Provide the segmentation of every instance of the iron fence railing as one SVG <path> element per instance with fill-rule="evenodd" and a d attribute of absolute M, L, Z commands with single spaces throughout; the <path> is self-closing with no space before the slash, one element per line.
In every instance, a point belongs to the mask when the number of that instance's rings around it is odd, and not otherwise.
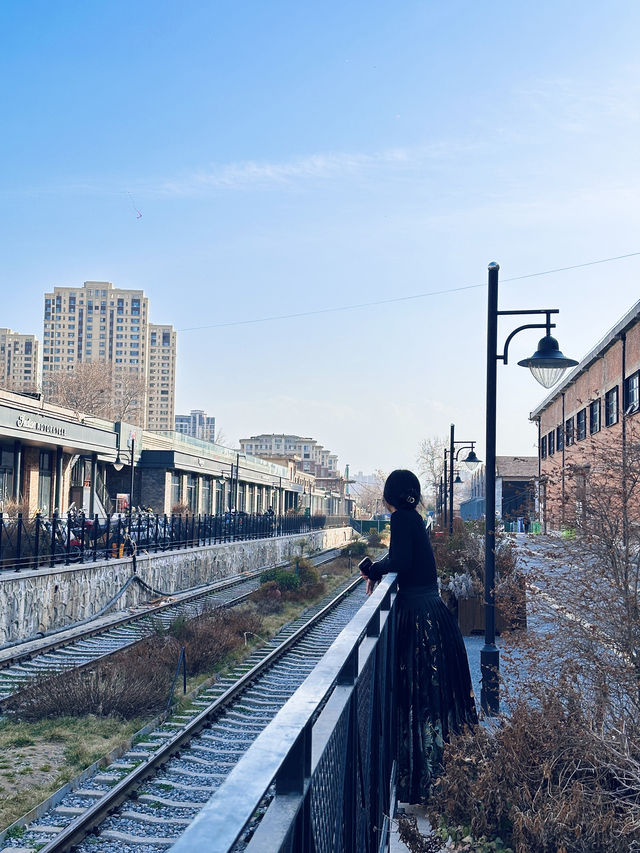
<path fill-rule="evenodd" d="M 351 525 L 360 535 L 365 535 L 374 532 L 382 533 L 390 524 L 389 519 L 370 519 L 364 520 L 352 518 L 350 520 Z"/>
<path fill-rule="evenodd" d="M 387 575 L 343 631 L 307 679 L 253 743 L 192 824 L 169 851 L 176 853 L 205 850 L 209 853 L 228 853 L 237 849 L 238 839 L 245 853 L 381 853 L 389 849 L 390 823 L 395 807 L 395 696 L 394 685 L 396 575 Z"/>
<path fill-rule="evenodd" d="M 18 570 L 116 558 L 131 555 L 137 551 L 156 552 L 235 541 L 306 533 L 328 526 L 326 516 L 249 514 L 238 511 L 217 515 L 163 515 L 139 512 L 89 516 L 82 513 L 53 514 L 50 518 L 37 514 L 29 519 L 21 513 L 9 516 L 0 512 L 0 570 Z M 331 518 L 331 526 L 337 526 L 336 518 Z M 346 526 L 349 519 L 343 519 L 341 523 Z"/>

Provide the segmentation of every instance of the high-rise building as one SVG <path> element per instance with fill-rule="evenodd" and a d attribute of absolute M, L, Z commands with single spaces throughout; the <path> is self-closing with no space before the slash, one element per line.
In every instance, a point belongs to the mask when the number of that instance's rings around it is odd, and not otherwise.
<path fill-rule="evenodd" d="M 37 391 L 39 383 L 39 343 L 34 335 L 17 333 L 7 328 L 0 328 L 0 387 L 20 393 Z"/>
<path fill-rule="evenodd" d="M 191 410 L 190 415 L 175 415 L 175 430 L 180 433 L 206 441 L 215 442 L 215 417 L 209 416 L 202 410 Z"/>
<path fill-rule="evenodd" d="M 163 325 L 149 324 L 148 369 L 147 428 L 151 430 L 172 430 L 174 423 L 176 367 L 176 333 L 171 326 Z"/>
<path fill-rule="evenodd" d="M 62 371 L 72 371 L 77 363 L 105 363 L 112 367 L 114 411 L 126 411 L 126 398 L 134 395 L 140 399 L 124 418 L 145 427 L 170 429 L 173 422 L 175 403 L 175 378 L 176 336 L 171 326 L 155 326 L 149 322 L 149 301 L 142 290 L 129 290 L 114 288 L 111 282 L 86 281 L 82 288 L 56 287 L 45 296 L 43 346 L 42 353 L 43 389 L 46 393 L 52 383 L 52 374 Z"/>

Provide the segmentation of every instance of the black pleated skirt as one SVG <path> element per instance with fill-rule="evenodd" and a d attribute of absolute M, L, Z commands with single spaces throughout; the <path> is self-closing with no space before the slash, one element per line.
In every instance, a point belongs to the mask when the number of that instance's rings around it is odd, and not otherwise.
<path fill-rule="evenodd" d="M 419 803 L 427 800 L 431 784 L 442 771 L 442 755 L 444 743 L 450 735 L 478 722 L 465 645 L 456 620 L 438 594 L 437 589 L 428 587 L 411 587 L 398 591 L 397 674 L 397 709 L 398 761 L 397 795 L 400 802 Z"/>

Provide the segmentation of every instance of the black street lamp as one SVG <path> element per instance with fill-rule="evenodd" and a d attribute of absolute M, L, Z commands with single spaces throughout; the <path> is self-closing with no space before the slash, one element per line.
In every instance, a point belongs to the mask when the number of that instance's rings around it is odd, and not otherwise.
<path fill-rule="evenodd" d="M 128 520 L 129 530 L 131 530 L 131 525 L 134 489 L 135 465 L 135 442 L 136 434 L 131 432 L 129 440 L 129 451 L 130 457 L 129 461 L 130 467 L 130 491 L 128 513 Z M 118 472 L 122 470 L 126 463 L 121 460 L 121 453 L 120 442 L 118 437 L 117 457 L 113 464 L 114 469 Z"/>
<path fill-rule="evenodd" d="M 468 449 L 469 453 L 463 461 L 467 468 L 472 471 L 475 469 L 480 462 L 475 453 L 475 441 L 461 440 L 455 440 L 455 424 L 450 424 L 450 444 L 449 449 L 445 448 L 445 487 L 448 488 L 448 502 L 449 506 L 448 515 L 448 523 L 449 535 L 453 535 L 453 502 L 454 484 L 463 482 L 459 476 L 454 481 L 454 467 L 462 450 Z M 449 460 L 449 478 L 447 482 L 447 453 Z M 445 508 L 445 525 L 447 517 Z"/>
<path fill-rule="evenodd" d="M 488 267 L 487 373 L 486 406 L 485 554 L 485 644 L 481 652 L 481 670 L 482 674 L 481 707 L 489 716 L 499 713 L 499 653 L 495 643 L 495 532 L 496 522 L 495 499 L 497 361 L 501 360 L 506 365 L 508 361 L 508 346 L 515 335 L 521 331 L 532 328 L 546 329 L 546 336 L 540 340 L 537 351 L 530 358 L 517 362 L 521 366 L 529 367 L 533 375 L 545 388 L 549 388 L 559 380 L 567 368 L 577 365 L 577 361 L 566 357 L 560 352 L 557 341 L 550 336 L 550 330 L 556 326 L 551 323 L 551 314 L 559 313 L 558 309 L 543 309 L 498 311 L 498 281 L 499 265 L 493 261 Z M 535 315 L 546 314 L 546 322 L 526 324 L 518 327 L 508 335 L 501 355 L 497 351 L 497 329 L 499 316 L 516 315 Z"/>

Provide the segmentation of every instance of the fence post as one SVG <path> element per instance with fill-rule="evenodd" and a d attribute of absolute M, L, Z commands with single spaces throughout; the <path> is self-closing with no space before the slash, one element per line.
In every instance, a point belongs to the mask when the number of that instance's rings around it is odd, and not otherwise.
<path fill-rule="evenodd" d="M 51 529 L 50 552 L 50 567 L 53 568 L 55 564 L 55 547 L 57 531 L 57 526 L 58 514 L 56 509 L 53 514 L 51 522 Z"/>
<path fill-rule="evenodd" d="M 4 513 L 0 511 L 0 568 L 4 567 L 3 566 L 3 545 L 2 536 L 4 528 Z"/>
<path fill-rule="evenodd" d="M 35 561 L 36 570 L 39 566 L 40 546 L 41 524 L 41 513 L 37 511 L 35 519 L 35 548 L 36 562 Z M 0 548 L 0 566 L 1 564 L 1 546 Z M 1 527 L 1 515 L 0 517 L 0 529 Z M 1 535 L 1 528 L 0 530 L 0 537 Z"/>
<path fill-rule="evenodd" d="M 65 556 L 65 565 L 68 566 L 70 562 L 70 554 L 71 514 L 69 510 L 67 514 L 66 541 L 65 546 L 66 551 Z"/>
<path fill-rule="evenodd" d="M 81 516 L 81 547 L 80 562 L 84 564 L 85 548 L 85 523 L 86 521 L 84 511 Z"/>
<path fill-rule="evenodd" d="M 105 559 L 109 559 L 109 550 L 111 535 L 111 513 L 108 511 L 106 519 L 105 545 Z"/>
<path fill-rule="evenodd" d="M 17 529 L 16 550 L 16 566 L 18 570 L 20 566 L 22 548 L 22 514 L 23 513 L 19 512 L 17 518 L 18 525 Z"/>
<path fill-rule="evenodd" d="M 98 541 L 99 525 L 98 515 L 99 514 L 95 513 L 94 518 L 94 531 L 93 554 L 93 562 L 97 562 L 97 545 Z M 107 531 L 106 535 L 108 538 L 108 521 L 107 524 Z"/>

